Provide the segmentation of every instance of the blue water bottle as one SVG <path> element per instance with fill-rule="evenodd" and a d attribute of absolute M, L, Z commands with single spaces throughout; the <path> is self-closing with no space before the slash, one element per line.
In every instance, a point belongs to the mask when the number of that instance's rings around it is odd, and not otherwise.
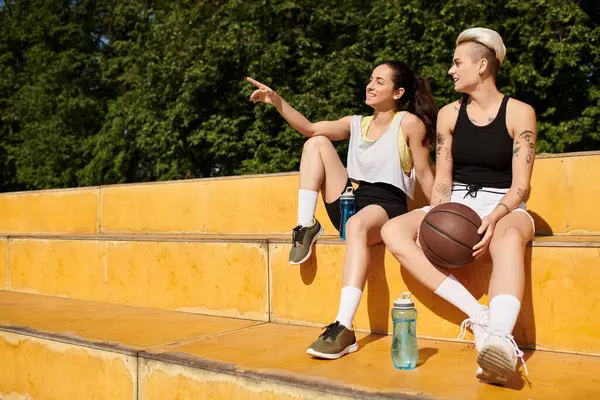
<path fill-rule="evenodd" d="M 346 224 L 348 220 L 351 216 L 355 214 L 355 201 L 354 190 L 352 186 L 348 186 L 345 191 L 340 197 L 340 213 L 341 217 L 340 230 L 340 236 L 342 240 L 346 240 Z"/>
<path fill-rule="evenodd" d="M 412 301 L 410 292 L 403 292 L 400 298 L 395 301 L 391 314 L 393 323 L 393 334 L 391 352 L 392 360 L 395 368 L 398 369 L 408 370 L 416 368 L 418 360 L 418 351 L 416 335 L 416 329 L 417 311 L 414 306 L 414 302 Z"/>

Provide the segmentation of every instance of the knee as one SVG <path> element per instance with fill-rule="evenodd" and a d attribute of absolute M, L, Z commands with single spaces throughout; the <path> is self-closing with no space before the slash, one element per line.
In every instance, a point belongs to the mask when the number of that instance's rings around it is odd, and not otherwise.
<path fill-rule="evenodd" d="M 387 248 L 397 257 L 402 257 L 404 246 L 401 244 L 405 241 L 405 236 L 400 225 L 397 221 L 392 220 L 383 225 L 381 232 L 381 236 L 384 243 Z"/>
<path fill-rule="evenodd" d="M 328 145 L 332 145 L 330 141 L 327 137 L 323 136 L 313 136 L 306 140 L 304 144 L 303 151 L 308 152 L 313 152 L 317 151 L 324 146 Z"/>
<path fill-rule="evenodd" d="M 500 253 L 506 251 L 515 247 L 525 246 L 526 241 L 522 233 L 518 228 L 514 227 L 509 227 L 500 234 L 495 234 L 492 238 L 489 249 L 491 254 Z"/>
<path fill-rule="evenodd" d="M 385 223 L 381 229 L 381 236 L 385 246 L 391 249 L 392 246 L 394 246 L 395 240 L 394 240 L 397 229 L 393 221 L 389 221 Z"/>
<path fill-rule="evenodd" d="M 354 237 L 358 237 L 365 236 L 366 238 L 368 227 L 366 221 L 358 215 L 354 215 L 347 220 L 346 227 L 346 231 L 348 236 Z"/>

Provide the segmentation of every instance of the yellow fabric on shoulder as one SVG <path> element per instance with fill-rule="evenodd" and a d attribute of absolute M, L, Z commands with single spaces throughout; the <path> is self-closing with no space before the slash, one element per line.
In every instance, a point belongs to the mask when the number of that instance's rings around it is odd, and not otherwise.
<path fill-rule="evenodd" d="M 412 166 L 413 166 L 412 157 L 410 150 L 400 127 L 399 132 L 398 148 L 400 156 L 401 161 L 402 169 L 405 173 L 410 173 Z M 367 117 L 363 117 L 361 121 L 361 133 L 362 139 L 366 142 L 375 142 L 376 140 L 369 139 L 367 136 L 369 126 L 372 120 L 373 116 L 369 116 Z M 402 112 L 397 112 L 393 118 L 397 118 Z"/>

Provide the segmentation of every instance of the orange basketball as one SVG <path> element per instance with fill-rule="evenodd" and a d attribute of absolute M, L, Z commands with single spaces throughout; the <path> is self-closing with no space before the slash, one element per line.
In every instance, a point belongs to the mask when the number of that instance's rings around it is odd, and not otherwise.
<path fill-rule="evenodd" d="M 450 202 L 439 205 L 431 209 L 424 218 L 420 226 L 419 241 L 425 255 L 435 265 L 447 268 L 456 268 L 470 263 L 474 260 L 473 253 L 473 246 L 483 238 L 477 232 L 482 223 L 481 219 L 473 209 L 463 204 Z"/>

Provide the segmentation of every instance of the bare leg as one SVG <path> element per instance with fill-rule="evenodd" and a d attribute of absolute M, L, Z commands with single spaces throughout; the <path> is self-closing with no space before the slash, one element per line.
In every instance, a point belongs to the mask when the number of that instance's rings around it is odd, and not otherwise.
<path fill-rule="evenodd" d="M 370 246 L 381 241 L 380 231 L 382 226 L 388 221 L 388 215 L 380 205 L 369 205 L 350 218 L 346 226 L 347 232 L 346 247 L 342 277 L 342 289 L 340 299 L 340 304 L 336 320 L 345 327 L 351 328 L 354 317 L 359 306 L 366 280 Z"/>
<path fill-rule="evenodd" d="M 417 232 L 426 213 L 421 210 L 415 210 L 395 218 L 386 223 L 382 230 L 382 237 L 387 247 L 400 263 L 402 267 L 408 271 L 420 282 L 434 292 L 445 280 L 450 273 L 446 270 L 437 268 L 430 262 L 424 254 L 421 248 L 417 246 L 416 242 Z"/>
<path fill-rule="evenodd" d="M 425 286 L 458 308 L 473 319 L 479 316 L 483 307 L 467 290 L 464 286 L 451 276 L 448 270 L 434 266 L 427 258 L 420 247 L 415 242 L 420 225 L 425 215 L 424 210 L 415 210 L 404 215 L 397 217 L 385 224 L 382 230 L 382 237 L 387 247 L 406 270 Z"/>
<path fill-rule="evenodd" d="M 502 294 L 508 294 L 514 296 L 520 301 L 522 297 L 524 285 L 524 264 L 525 248 L 533 233 L 533 228 L 528 216 L 521 212 L 513 212 L 498 221 L 490 245 L 490 253 L 493 263 L 493 270 L 490 281 L 489 294 L 491 299 L 497 295 Z"/>
<path fill-rule="evenodd" d="M 320 189 L 326 202 L 330 203 L 338 199 L 344 188 L 348 178 L 347 171 L 340 159 L 331 141 L 327 138 L 323 136 L 314 136 L 307 140 L 304 145 L 301 159 L 299 185 L 300 189 L 316 191 L 317 193 Z"/>
<path fill-rule="evenodd" d="M 520 311 L 522 297 L 524 286 L 524 258 L 526 245 L 533 233 L 533 228 L 529 217 L 524 212 L 512 212 L 497 222 L 489 249 L 493 264 L 493 269 L 490 284 L 490 319 L 489 323 L 490 333 L 484 342 L 477 357 L 477 361 L 480 367 L 477 373 L 478 378 L 491 383 L 504 384 L 514 375 L 519 358 L 523 359 L 523 354 L 514 341 L 511 335 Z"/>
<path fill-rule="evenodd" d="M 347 232 L 347 239 L 343 270 L 342 287 L 351 286 L 363 290 L 366 282 L 366 278 L 369 255 L 369 246 L 381 242 L 381 228 L 388 220 L 387 214 L 383 208 L 377 205 L 370 205 L 361 210 L 349 219 L 346 226 Z"/>

